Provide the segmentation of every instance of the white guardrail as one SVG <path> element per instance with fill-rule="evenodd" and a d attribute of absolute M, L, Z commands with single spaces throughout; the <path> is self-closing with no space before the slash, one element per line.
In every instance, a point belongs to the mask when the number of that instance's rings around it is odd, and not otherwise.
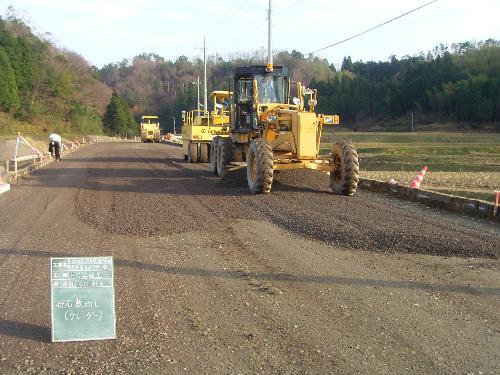
<path fill-rule="evenodd" d="M 19 176 L 30 172 L 53 161 L 51 154 L 47 152 L 43 152 L 39 149 L 31 144 L 28 140 L 18 133 L 15 145 L 11 159 L 4 161 L 0 167 L 0 194 L 10 189 L 10 182 L 17 180 Z M 71 141 L 67 140 L 63 141 L 61 147 L 61 153 L 64 154 L 70 153 L 76 150 L 82 145 L 95 142 L 100 140 L 100 136 L 95 136 L 94 139 L 91 137 L 83 137 L 81 140 L 75 139 Z M 19 155 L 21 145 L 28 147 L 32 154 Z M 18 168 L 20 163 L 23 168 Z"/>

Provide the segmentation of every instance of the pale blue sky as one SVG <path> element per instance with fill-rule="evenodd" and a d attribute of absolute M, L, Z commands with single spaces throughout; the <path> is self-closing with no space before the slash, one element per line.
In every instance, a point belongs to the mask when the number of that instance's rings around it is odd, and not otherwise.
<path fill-rule="evenodd" d="M 183 55 L 190 57 L 200 57 L 204 34 L 207 38 L 208 54 L 218 53 L 226 57 L 232 53 L 267 47 L 267 32 L 266 13 L 268 0 L 164 0 L 1 0 L 1 12 L 5 13 L 8 5 L 12 5 L 41 33 L 50 32 L 52 41 L 58 45 L 81 54 L 87 61 L 100 67 L 109 62 L 117 62 L 144 52 L 153 52 L 170 59 Z M 440 0 L 430 6 L 353 40 L 317 54 L 338 65 L 344 56 L 350 55 L 355 60 L 387 60 L 392 53 L 399 57 L 429 50 L 440 43 L 448 44 L 469 40 L 500 39 L 500 0 Z M 325 0 L 273 0 L 273 50 L 295 49 L 305 54 L 348 37 L 426 3 L 431 0 L 353 0 L 347 1 Z"/>

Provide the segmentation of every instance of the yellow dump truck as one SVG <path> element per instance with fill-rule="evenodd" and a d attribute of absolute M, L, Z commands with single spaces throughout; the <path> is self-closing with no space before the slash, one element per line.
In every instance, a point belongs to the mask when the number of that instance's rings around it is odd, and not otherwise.
<path fill-rule="evenodd" d="M 182 112 L 183 123 L 182 132 L 183 152 L 185 159 L 192 163 L 208 163 L 214 153 L 210 148 L 213 139 L 218 137 L 223 138 L 229 136 L 229 100 L 231 93 L 227 91 L 213 91 L 209 96 L 210 110 L 194 110 L 186 112 Z"/>
<path fill-rule="evenodd" d="M 160 141 L 160 127 L 159 120 L 158 116 L 141 116 L 141 141 L 144 143 L 148 142 L 159 143 Z"/>

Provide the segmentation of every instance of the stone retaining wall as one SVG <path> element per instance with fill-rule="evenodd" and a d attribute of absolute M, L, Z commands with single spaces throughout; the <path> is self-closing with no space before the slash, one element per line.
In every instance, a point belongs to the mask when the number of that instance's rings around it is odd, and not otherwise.
<path fill-rule="evenodd" d="M 367 190 L 392 195 L 404 199 L 423 203 L 428 206 L 435 207 L 476 217 L 480 217 L 494 221 L 500 222 L 500 215 L 494 216 L 494 204 L 485 201 L 460 197 L 442 193 L 438 193 L 420 189 L 414 189 L 407 187 L 376 180 L 361 178 L 358 187 Z"/>

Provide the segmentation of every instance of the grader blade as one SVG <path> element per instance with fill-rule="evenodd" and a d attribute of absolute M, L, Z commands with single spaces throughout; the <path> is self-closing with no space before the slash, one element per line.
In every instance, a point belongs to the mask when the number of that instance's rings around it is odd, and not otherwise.
<path fill-rule="evenodd" d="M 220 186 L 229 187 L 248 187 L 247 178 L 247 170 L 245 162 L 234 162 L 229 165 L 225 166 L 221 174 L 221 178 L 219 184 Z"/>

